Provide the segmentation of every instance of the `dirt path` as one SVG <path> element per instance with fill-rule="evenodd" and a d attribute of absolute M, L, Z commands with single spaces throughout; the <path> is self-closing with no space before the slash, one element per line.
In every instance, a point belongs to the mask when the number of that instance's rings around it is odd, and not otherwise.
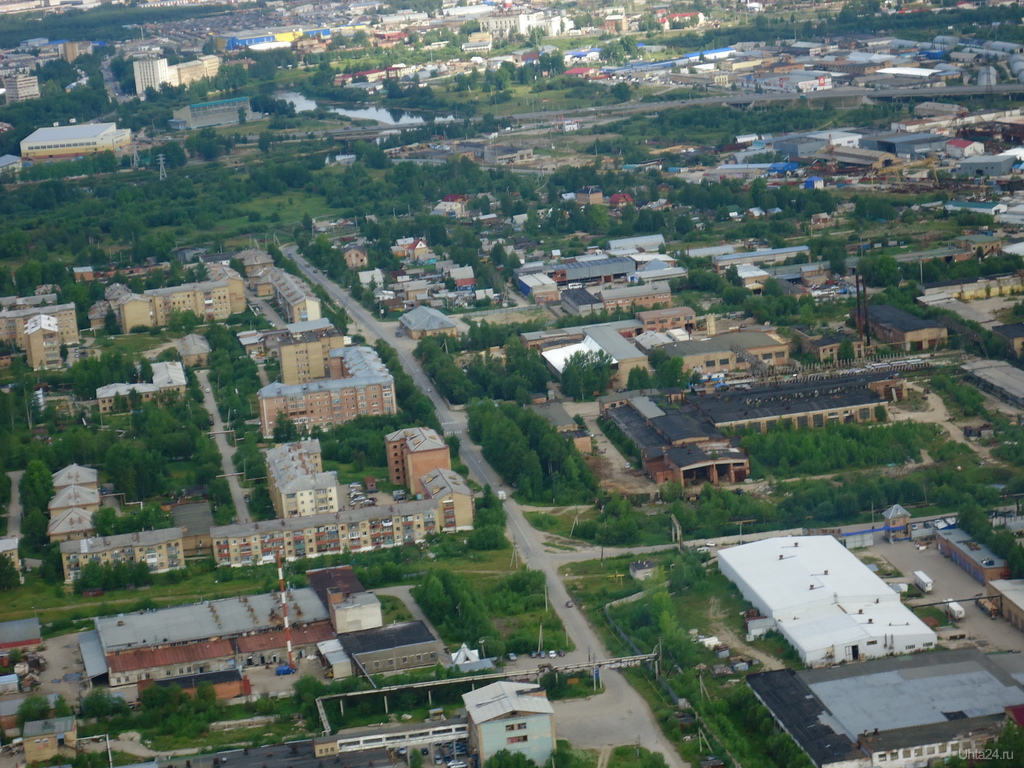
<path fill-rule="evenodd" d="M 974 441 L 970 441 L 964 436 L 962 428 L 955 424 L 946 405 L 939 395 L 930 391 L 926 393 L 922 387 L 910 384 L 908 388 L 921 394 L 922 398 L 928 407 L 924 410 L 916 411 L 902 410 L 898 408 L 890 408 L 890 417 L 892 421 L 913 421 L 917 423 L 926 423 L 938 425 L 952 441 L 960 443 L 969 447 L 981 458 L 987 461 L 992 461 L 991 452 L 989 448 Z M 982 419 L 967 419 L 966 422 L 980 424 Z"/>
<path fill-rule="evenodd" d="M 597 768 L 607 768 L 612 754 L 613 748 L 610 746 L 606 746 L 600 752 Z"/>
<path fill-rule="evenodd" d="M 724 614 L 717 598 L 713 597 L 708 602 L 708 616 L 712 623 L 712 628 L 716 636 L 733 650 L 756 659 L 760 662 L 761 671 L 773 671 L 783 669 L 784 665 L 778 660 L 748 645 L 742 640 L 729 628 L 724 624 Z"/>

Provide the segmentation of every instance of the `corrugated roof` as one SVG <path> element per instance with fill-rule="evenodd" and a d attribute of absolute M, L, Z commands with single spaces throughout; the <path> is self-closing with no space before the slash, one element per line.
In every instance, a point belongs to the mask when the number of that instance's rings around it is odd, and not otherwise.
<path fill-rule="evenodd" d="M 169 666 L 176 664 L 187 664 L 234 656 L 232 644 L 229 640 L 223 639 L 209 642 L 159 648 L 146 648 L 107 655 L 107 661 L 110 673 L 118 673 Z"/>
<path fill-rule="evenodd" d="M 546 714 L 553 715 L 554 710 L 543 689 L 535 684 L 499 681 L 473 691 L 463 694 L 463 700 L 470 718 L 474 723 L 482 723 L 512 714 Z"/>

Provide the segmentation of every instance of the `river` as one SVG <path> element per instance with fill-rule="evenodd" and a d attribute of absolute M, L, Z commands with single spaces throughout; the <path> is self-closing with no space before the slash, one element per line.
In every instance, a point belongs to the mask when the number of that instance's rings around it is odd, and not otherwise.
<path fill-rule="evenodd" d="M 384 125 L 397 126 L 410 126 L 419 125 L 427 122 L 423 117 L 398 109 L 390 110 L 375 106 L 352 109 L 337 107 L 326 107 L 327 111 L 354 119 L 372 120 Z M 296 92 L 287 91 L 274 93 L 274 97 L 285 101 L 294 106 L 297 112 L 310 112 L 316 110 L 320 106 L 317 101 Z M 439 123 L 450 122 L 455 119 L 451 116 L 437 118 L 435 122 Z"/>

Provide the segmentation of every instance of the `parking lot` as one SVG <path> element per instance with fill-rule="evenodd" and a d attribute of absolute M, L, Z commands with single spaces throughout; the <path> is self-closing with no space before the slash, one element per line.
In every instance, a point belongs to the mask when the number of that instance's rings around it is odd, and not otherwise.
<path fill-rule="evenodd" d="M 957 623 L 957 629 L 942 628 L 938 633 L 943 646 L 954 648 L 974 644 L 986 651 L 1024 651 L 1024 635 L 1002 618 L 991 619 L 973 601 L 985 593 L 985 587 L 952 562 L 940 554 L 932 542 L 919 551 L 917 543 L 906 542 L 892 543 L 879 542 L 880 537 L 877 533 L 874 547 L 856 551 L 857 554 L 867 554 L 884 559 L 901 572 L 902 576 L 888 581 L 914 583 L 914 571 L 923 570 L 934 582 L 933 591 L 923 597 L 907 601 L 910 606 L 940 602 L 949 599 L 959 602 L 966 610 L 966 618 Z M 946 639 L 949 635 L 966 633 L 966 639 L 953 641 Z"/>

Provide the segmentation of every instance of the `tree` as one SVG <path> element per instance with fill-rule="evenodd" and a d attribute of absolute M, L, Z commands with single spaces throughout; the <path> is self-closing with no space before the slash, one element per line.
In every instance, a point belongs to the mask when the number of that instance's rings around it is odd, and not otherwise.
<path fill-rule="evenodd" d="M 536 764 L 522 753 L 518 752 L 512 752 L 507 749 L 502 749 L 490 757 L 485 763 L 485 768 L 536 768 Z"/>
<path fill-rule="evenodd" d="M 16 715 L 16 720 L 18 728 L 23 730 L 25 723 L 30 722 L 47 719 L 50 715 L 51 710 L 49 702 L 46 697 L 38 695 L 33 695 L 26 698 L 18 708 Z"/>
<path fill-rule="evenodd" d="M 850 361 L 855 359 L 855 351 L 852 341 L 848 338 L 844 338 L 837 351 L 837 358 L 841 361 Z"/>
<path fill-rule="evenodd" d="M 299 437 L 297 427 L 293 421 L 289 419 L 285 413 L 282 411 L 278 413 L 275 423 L 273 435 L 274 441 L 278 443 L 284 443 L 297 441 Z"/>
<path fill-rule="evenodd" d="M 20 583 L 20 576 L 12 558 L 0 555 L 0 591 L 7 591 L 16 588 Z"/>
<path fill-rule="evenodd" d="M 570 396 L 577 400 L 587 399 L 603 392 L 607 389 L 612 374 L 612 360 L 604 351 L 579 351 L 570 356 L 562 372 L 562 391 L 564 395 Z"/>
<path fill-rule="evenodd" d="M 271 145 L 273 138 L 273 134 L 268 131 L 262 131 L 258 137 L 258 146 L 260 151 L 264 154 L 269 154 Z"/>
<path fill-rule="evenodd" d="M 19 491 L 23 509 L 26 514 L 35 511 L 45 511 L 48 507 L 48 503 L 54 494 L 51 472 L 45 463 L 40 460 L 34 460 L 29 462 L 19 484 Z"/>
<path fill-rule="evenodd" d="M 652 378 L 650 372 L 646 367 L 639 366 L 631 369 L 628 376 L 626 389 L 631 390 L 649 389 L 652 385 Z"/>

